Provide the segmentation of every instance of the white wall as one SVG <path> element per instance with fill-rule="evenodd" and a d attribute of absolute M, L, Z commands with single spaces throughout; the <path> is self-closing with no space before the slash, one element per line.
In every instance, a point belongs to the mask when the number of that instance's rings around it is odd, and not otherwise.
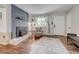
<path fill-rule="evenodd" d="M 67 15 L 67 21 L 68 19 L 67 24 L 68 26 L 67 27 L 67 32 L 76 33 L 78 36 L 79 34 L 79 5 L 77 5 L 73 8 L 72 9 Z M 68 27 L 72 27 L 70 28 L 72 29 L 68 29 Z"/>
<path fill-rule="evenodd" d="M 2 19 L 0 19 L 0 32 L 6 33 L 7 31 L 7 24 L 6 20 L 7 22 L 6 17 L 6 9 L 4 8 L 0 8 L 0 12 L 2 13 Z"/>
<path fill-rule="evenodd" d="M 48 29 L 50 34 L 53 35 L 54 30 L 53 27 L 54 29 L 52 22 L 53 24 L 53 17 L 55 16 L 50 15 L 52 16 L 48 16 L 48 17 L 49 29 Z"/>
<path fill-rule="evenodd" d="M 48 32 L 49 34 L 54 35 L 65 35 L 65 31 L 66 33 L 65 28 L 65 24 L 66 26 L 65 22 L 66 18 L 65 20 L 65 14 L 62 13 L 58 14 L 60 13 L 56 14 L 52 14 L 46 15 L 42 15 L 40 16 L 44 16 L 48 18 L 47 20 L 48 20 L 49 25 L 48 29 L 49 27 Z M 55 24 L 56 24 L 57 28 L 54 28 L 54 25 L 52 25 Z M 34 18 L 36 16 L 35 14 Z M 38 16 L 38 15 L 37 14 L 37 16 Z M 55 20 L 56 20 L 56 21 L 55 22 Z M 53 22 L 53 24 L 52 23 Z"/>
<path fill-rule="evenodd" d="M 7 26 L 7 32 L 10 33 L 11 33 L 11 4 L 7 4 L 6 7 L 6 14 Z"/>
<path fill-rule="evenodd" d="M 2 11 L 2 19 L 0 19 L 0 44 L 4 44 L 4 45 L 8 44 L 8 42 L 11 38 L 11 19 L 10 15 L 11 17 L 10 9 L 10 5 L 6 5 L 5 7 L 1 7 L 0 10 L 1 13 Z"/>
<path fill-rule="evenodd" d="M 65 14 L 63 13 L 57 13 L 59 14 L 54 13 L 56 14 L 51 14 L 47 16 L 48 18 L 49 27 L 50 29 L 49 30 L 51 35 L 65 35 L 66 30 L 65 32 L 65 30 L 66 26 L 65 28 L 66 23 L 65 25 L 66 18 L 65 20 Z M 54 28 L 54 23 L 56 26 L 56 28 Z M 52 23 L 53 23 L 53 24 L 52 25 Z"/>
<path fill-rule="evenodd" d="M 58 15 L 54 16 L 53 21 L 55 27 L 53 28 L 54 30 L 53 34 L 56 35 L 65 35 L 65 16 L 60 14 L 61 15 Z"/>
<path fill-rule="evenodd" d="M 69 12 L 66 16 L 66 34 L 69 33 L 71 33 L 71 28 L 72 30 L 71 23 L 71 13 Z"/>

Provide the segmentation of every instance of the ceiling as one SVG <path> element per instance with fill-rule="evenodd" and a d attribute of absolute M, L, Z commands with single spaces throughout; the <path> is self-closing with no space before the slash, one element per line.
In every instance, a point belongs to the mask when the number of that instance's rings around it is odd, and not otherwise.
<path fill-rule="evenodd" d="M 17 6 L 27 12 L 31 14 L 41 14 L 54 12 L 64 12 L 62 13 L 66 12 L 71 9 L 74 5 L 72 4 L 14 4 Z"/>
<path fill-rule="evenodd" d="M 30 14 L 40 14 L 53 13 L 64 13 L 71 9 L 71 8 L 76 5 L 72 4 L 15 4 L 16 6 L 25 11 L 29 13 Z M 0 8 L 1 6 L 2 8 L 6 6 L 6 4 L 0 4 Z"/>
<path fill-rule="evenodd" d="M 0 4 L 0 8 L 4 8 L 8 5 L 5 4 Z"/>

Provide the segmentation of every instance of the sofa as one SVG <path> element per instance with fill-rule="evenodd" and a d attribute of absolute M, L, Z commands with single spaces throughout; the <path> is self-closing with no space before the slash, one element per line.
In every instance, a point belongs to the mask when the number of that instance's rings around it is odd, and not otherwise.
<path fill-rule="evenodd" d="M 73 33 L 67 33 L 67 39 L 73 39 L 73 37 L 77 37 L 77 35 Z"/>
<path fill-rule="evenodd" d="M 68 43 L 69 39 L 73 42 L 71 43 L 77 44 L 75 45 L 79 46 L 79 36 L 78 38 L 77 34 L 73 33 L 67 33 L 67 41 Z"/>

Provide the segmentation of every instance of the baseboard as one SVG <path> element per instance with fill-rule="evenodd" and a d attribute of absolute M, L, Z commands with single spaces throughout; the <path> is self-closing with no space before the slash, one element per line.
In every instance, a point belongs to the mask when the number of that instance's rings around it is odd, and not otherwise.
<path fill-rule="evenodd" d="M 4 45 L 8 45 L 8 43 L 6 42 L 0 42 L 0 44 Z"/>

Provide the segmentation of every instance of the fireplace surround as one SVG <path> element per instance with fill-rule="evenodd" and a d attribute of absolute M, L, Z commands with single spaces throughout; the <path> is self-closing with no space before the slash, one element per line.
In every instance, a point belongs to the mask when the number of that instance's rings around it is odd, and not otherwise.
<path fill-rule="evenodd" d="M 27 34 L 27 27 L 16 27 L 16 37 L 21 37 Z"/>

